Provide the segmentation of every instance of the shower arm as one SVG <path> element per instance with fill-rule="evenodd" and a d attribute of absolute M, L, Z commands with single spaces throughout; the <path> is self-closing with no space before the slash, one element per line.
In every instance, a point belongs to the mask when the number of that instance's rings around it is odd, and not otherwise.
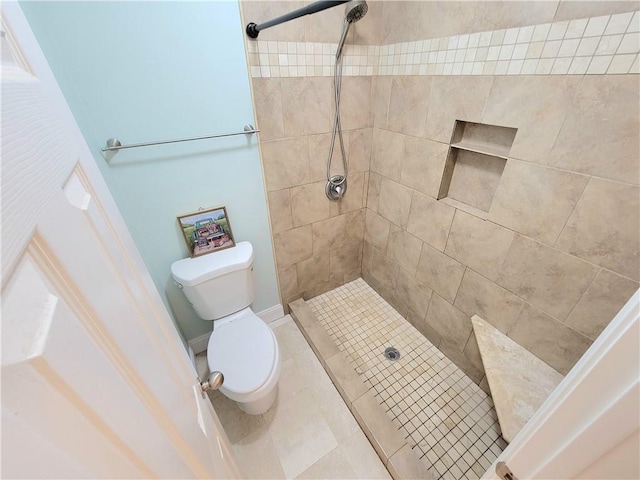
<path fill-rule="evenodd" d="M 258 37 L 260 31 L 285 22 L 307 15 L 313 14 L 348 2 L 350 0 L 320 0 L 269 21 L 258 25 L 252 22 L 247 25 L 246 32 L 249 37 L 254 39 Z"/>

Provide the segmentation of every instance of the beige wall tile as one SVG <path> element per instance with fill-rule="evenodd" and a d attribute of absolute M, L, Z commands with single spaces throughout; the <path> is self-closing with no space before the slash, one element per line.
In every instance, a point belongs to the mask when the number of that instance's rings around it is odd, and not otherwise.
<path fill-rule="evenodd" d="M 519 235 L 514 239 L 499 276 L 498 283 L 510 291 L 558 319 L 564 320 L 572 310 L 586 290 L 598 271 L 597 267 L 572 256 Z"/>
<path fill-rule="evenodd" d="M 550 245 L 554 244 L 588 182 L 588 177 L 582 175 L 510 159 L 505 168 L 488 215 L 489 220 Z"/>
<path fill-rule="evenodd" d="M 278 265 L 282 268 L 294 264 L 311 257 L 313 252 L 312 247 L 312 229 L 311 224 L 301 227 L 274 234 L 274 244 Z"/>
<path fill-rule="evenodd" d="M 600 2 L 586 1 L 560 0 L 554 19 L 556 21 L 585 18 L 617 13 L 630 12 L 638 9 L 638 3 L 635 1 L 612 1 Z"/>
<path fill-rule="evenodd" d="M 640 279 L 640 191 L 638 187 L 592 178 L 589 183 L 556 244 L 558 248 L 636 280 Z"/>
<path fill-rule="evenodd" d="M 289 189 L 285 189 L 274 191 L 268 193 L 269 211 L 273 233 L 277 233 L 292 228 L 291 208 L 290 195 Z"/>
<path fill-rule="evenodd" d="M 386 290 L 392 292 L 395 290 L 398 267 L 391 259 L 376 249 L 374 247 L 373 251 L 371 268 L 370 272 L 373 278 Z"/>
<path fill-rule="evenodd" d="M 349 133 L 348 157 L 349 161 L 349 171 L 354 173 L 359 172 L 369 171 L 370 167 L 372 139 L 372 128 L 363 128 L 365 129 L 354 130 Z"/>
<path fill-rule="evenodd" d="M 328 252 L 317 256 L 313 256 L 296 264 L 296 268 L 299 288 L 302 290 L 309 290 L 321 283 L 329 280 L 331 270 L 330 269 L 330 256 Z"/>
<path fill-rule="evenodd" d="M 390 222 L 367 208 L 365 219 L 365 226 L 364 239 L 383 253 L 386 253 L 387 249 L 390 227 Z"/>
<path fill-rule="evenodd" d="M 305 2 L 301 1 L 289 1 L 287 0 L 275 2 L 255 1 L 248 1 L 242 0 L 240 4 L 243 17 L 245 23 L 253 22 L 257 24 L 263 23 L 297 9 L 303 7 Z M 304 22 L 288 22 L 275 28 L 267 29 L 260 32 L 259 38 L 261 41 L 268 40 L 273 40 L 303 42 L 305 38 Z"/>
<path fill-rule="evenodd" d="M 343 248 L 346 243 L 346 220 L 345 215 L 342 215 L 317 222 L 312 223 L 313 237 L 313 252 L 315 256 L 321 253 Z"/>
<path fill-rule="evenodd" d="M 425 128 L 431 84 L 431 78 L 419 76 L 393 77 L 388 115 L 388 129 L 397 132 L 414 136 L 424 136 Z"/>
<path fill-rule="evenodd" d="M 330 201 L 330 211 L 332 215 L 337 215 L 361 209 L 365 203 L 364 191 L 365 187 L 365 172 L 360 172 L 358 173 L 349 173 L 347 181 L 347 190 L 342 199 L 335 201 Z M 326 181 L 321 183 L 326 185 Z M 326 197 L 323 189 L 323 195 Z"/>
<path fill-rule="evenodd" d="M 331 206 L 330 201 L 326 196 L 324 192 L 325 186 L 324 182 L 313 183 L 291 188 L 291 197 L 292 217 L 293 225 L 296 227 L 328 218 L 330 215 L 330 210 Z"/>
<path fill-rule="evenodd" d="M 392 77 L 381 76 L 375 76 L 372 87 L 372 99 L 371 104 L 373 116 L 373 122 L 375 127 L 381 129 L 387 129 L 387 120 L 391 91 Z"/>
<path fill-rule="evenodd" d="M 275 139 L 284 137 L 284 130 L 282 104 L 280 82 L 280 78 L 252 78 L 254 97 L 254 106 L 257 118 L 257 127 L 260 131 L 260 141 Z"/>
<path fill-rule="evenodd" d="M 367 202 L 366 204 L 367 208 L 377 213 L 378 211 L 380 189 L 382 177 L 376 173 L 370 171 L 369 176 L 369 182 L 367 196 Z"/>
<path fill-rule="evenodd" d="M 562 374 L 566 375 L 591 344 L 591 340 L 554 319 L 540 310 L 526 303 L 515 324 L 508 334 L 514 340 Z"/>
<path fill-rule="evenodd" d="M 402 302 L 416 315 L 421 319 L 425 318 L 427 313 L 432 294 L 432 290 L 428 287 L 417 280 L 413 274 L 401 268 L 399 268 L 396 285 L 396 297 Z"/>
<path fill-rule="evenodd" d="M 339 274 L 350 278 L 359 276 L 361 271 L 361 264 L 363 243 L 361 240 L 341 248 L 330 252 L 330 263 L 331 273 Z"/>
<path fill-rule="evenodd" d="M 440 251 L 444 251 L 446 244 L 449 231 L 454 217 L 455 209 L 432 198 L 414 191 L 407 228 L 407 231 L 411 233 Z"/>
<path fill-rule="evenodd" d="M 396 181 L 400 180 L 404 151 L 404 144 L 405 136 L 391 131 L 374 129 L 373 133 L 373 137 L 371 161 L 371 171 Z"/>
<path fill-rule="evenodd" d="M 462 352 L 472 331 L 472 325 L 469 317 L 448 302 L 435 292 L 432 297 L 428 313 L 425 321 L 436 330 L 441 335 L 443 340 L 454 346 L 457 351 Z"/>
<path fill-rule="evenodd" d="M 426 322 L 426 316 L 422 317 L 418 314 L 410 310 L 408 310 L 406 318 L 417 330 L 435 346 L 438 347 L 442 339 L 441 335 L 431 326 Z"/>
<path fill-rule="evenodd" d="M 308 42 L 327 42 L 336 43 L 340 37 L 344 13 L 344 8 L 330 8 L 312 15 L 306 16 L 298 20 L 293 20 L 304 23 L 305 28 L 305 40 Z"/>
<path fill-rule="evenodd" d="M 423 244 L 422 250 L 416 274 L 417 279 L 421 281 L 447 300 L 448 302 L 453 303 L 462 280 L 465 269 L 465 266 L 434 248 L 427 244 Z"/>
<path fill-rule="evenodd" d="M 634 75 L 591 75 L 585 77 L 578 89 L 565 122 L 551 152 L 549 163 L 558 167 L 619 181 L 636 184 L 640 183 L 640 165 L 639 159 L 640 139 L 640 104 L 638 84 L 638 77 Z"/>
<path fill-rule="evenodd" d="M 504 159 L 463 150 L 456 150 L 455 155 L 455 161 L 447 195 L 448 197 L 488 213 L 491 206 L 494 194 L 498 186 L 506 162 Z"/>
<path fill-rule="evenodd" d="M 300 290 L 298 286 L 296 266 L 291 264 L 290 266 L 278 268 L 278 276 L 280 292 L 282 299 L 292 299 L 298 294 Z"/>
<path fill-rule="evenodd" d="M 345 222 L 345 242 L 350 243 L 364 239 L 365 219 L 365 213 L 365 208 L 344 214 Z"/>
<path fill-rule="evenodd" d="M 370 276 L 370 271 L 372 267 L 373 253 L 375 249 L 370 243 L 365 240 L 363 243 L 362 268 L 363 277 Z"/>
<path fill-rule="evenodd" d="M 402 268 L 414 275 L 416 271 L 421 252 L 423 242 L 419 239 L 394 225 L 391 225 L 387 250 L 387 255 Z"/>
<path fill-rule="evenodd" d="M 331 131 L 331 116 L 332 108 L 331 79 L 327 77 L 306 77 L 302 78 L 281 78 L 284 126 L 286 136 L 293 136 L 324 133 Z"/>
<path fill-rule="evenodd" d="M 477 341 L 474 332 L 472 331 L 466 344 L 463 353 L 466 358 L 480 371 L 484 372 L 484 366 L 482 360 L 481 355 Z"/>
<path fill-rule="evenodd" d="M 345 76 L 342 81 L 342 85 L 340 105 L 341 123 L 342 128 L 346 130 L 357 129 L 371 127 L 373 123 L 371 109 L 370 105 L 372 77 L 358 76 Z"/>
<path fill-rule="evenodd" d="M 277 190 L 294 186 L 307 182 L 309 178 L 309 146 L 307 137 L 299 137 L 279 140 L 261 142 L 262 152 L 262 158 L 267 189 L 269 191 Z"/>
<path fill-rule="evenodd" d="M 310 181 L 326 181 L 327 175 L 327 162 L 330 149 L 331 133 L 325 133 L 327 134 L 309 135 L 309 153 L 310 175 Z M 338 138 L 336 138 L 332 160 L 332 174 L 343 174 L 344 171 L 341 151 Z M 350 131 L 343 131 L 344 144 L 347 156 L 349 159 L 350 135 Z"/>
<path fill-rule="evenodd" d="M 484 376 L 484 371 L 478 369 L 474 363 L 455 345 L 443 339 L 439 345 L 438 348 L 471 379 L 474 383 L 479 384 Z"/>
<path fill-rule="evenodd" d="M 342 275 L 338 275 L 334 276 L 330 275 L 330 277 L 328 281 L 321 282 L 312 288 L 305 290 L 302 294 L 302 299 L 308 300 L 322 294 L 339 287 L 344 284 L 344 278 Z M 335 345 L 329 337 L 329 340 L 335 348 Z"/>
<path fill-rule="evenodd" d="M 459 309 L 469 316 L 477 315 L 505 334 L 515 321 L 524 302 L 519 298 L 488 279 L 467 268 L 454 304 Z"/>
<path fill-rule="evenodd" d="M 556 76 L 513 76 L 495 77 L 482 119 L 484 123 L 519 128 L 509 155 L 515 158 L 532 161 L 539 163 L 547 163 L 549 153 L 559 132 L 575 91 L 581 80 L 581 76 Z"/>
<path fill-rule="evenodd" d="M 395 27 L 399 31 L 405 30 L 403 41 L 424 37 L 424 32 L 429 32 L 429 37 L 433 38 L 475 32 L 480 32 L 550 22 L 553 17 L 558 1 L 526 2 L 526 7 L 523 8 L 524 2 L 502 2 L 490 1 L 486 2 L 468 1 L 459 2 L 420 2 L 420 28 L 416 31 L 406 31 L 400 24 Z M 389 2 L 393 5 L 398 2 Z"/>
<path fill-rule="evenodd" d="M 383 178 L 381 182 L 381 186 L 378 210 L 381 215 L 406 230 L 409 215 L 413 191 L 393 181 Z"/>
<path fill-rule="evenodd" d="M 445 253 L 490 279 L 496 279 L 514 236 L 512 232 L 492 223 L 457 210 L 450 231 Z"/>
<path fill-rule="evenodd" d="M 593 340 L 597 337 L 610 322 L 638 288 L 638 283 L 606 270 L 601 270 L 576 307 L 570 314 L 565 323 L 569 326 Z"/>
<path fill-rule="evenodd" d="M 461 120 L 475 122 L 480 122 L 486 101 L 489 95 L 493 77 L 489 76 L 475 76 L 471 77 L 457 76 L 437 76 L 433 78 L 426 125 L 426 137 L 436 141 L 446 143 L 450 142 L 456 120 Z"/>
<path fill-rule="evenodd" d="M 420 33 L 421 19 L 421 13 L 420 2 L 404 1 L 396 2 L 382 2 L 383 6 L 383 10 L 382 17 L 384 20 L 381 25 L 381 29 L 380 33 L 381 43 L 394 43 L 414 38 Z"/>
<path fill-rule="evenodd" d="M 407 136 L 404 140 L 404 159 L 401 166 L 400 183 L 437 199 L 445 167 L 449 148 L 447 144 L 440 143 L 414 137 Z"/>

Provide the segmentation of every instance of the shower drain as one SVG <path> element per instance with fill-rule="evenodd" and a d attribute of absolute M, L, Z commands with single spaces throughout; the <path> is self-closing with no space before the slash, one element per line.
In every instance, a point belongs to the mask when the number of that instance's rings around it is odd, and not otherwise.
<path fill-rule="evenodd" d="M 398 360 L 400 357 L 400 352 L 395 348 L 393 347 L 389 347 L 385 349 L 384 354 L 385 358 L 392 361 Z"/>

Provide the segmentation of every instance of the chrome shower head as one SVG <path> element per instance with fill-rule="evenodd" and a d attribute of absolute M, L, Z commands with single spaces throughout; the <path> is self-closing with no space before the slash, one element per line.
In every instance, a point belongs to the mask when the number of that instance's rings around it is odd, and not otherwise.
<path fill-rule="evenodd" d="M 362 19 L 366 14 L 368 10 L 368 6 L 365 0 L 351 0 L 346 4 L 345 13 L 346 20 L 350 23 L 354 23 Z"/>

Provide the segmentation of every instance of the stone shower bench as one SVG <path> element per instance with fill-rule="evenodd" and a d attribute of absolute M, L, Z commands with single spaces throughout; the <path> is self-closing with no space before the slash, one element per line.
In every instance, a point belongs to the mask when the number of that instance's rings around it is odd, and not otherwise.
<path fill-rule="evenodd" d="M 391 475 L 395 479 L 434 479 L 425 462 L 421 461 L 403 436 L 388 416 L 350 364 L 345 355 L 339 349 L 303 299 L 299 299 L 289 304 L 291 315 L 303 334 L 361 428 Z"/>
<path fill-rule="evenodd" d="M 475 314 L 471 319 L 482 360 L 504 440 L 510 443 L 562 380 L 563 376 L 533 354 Z"/>

